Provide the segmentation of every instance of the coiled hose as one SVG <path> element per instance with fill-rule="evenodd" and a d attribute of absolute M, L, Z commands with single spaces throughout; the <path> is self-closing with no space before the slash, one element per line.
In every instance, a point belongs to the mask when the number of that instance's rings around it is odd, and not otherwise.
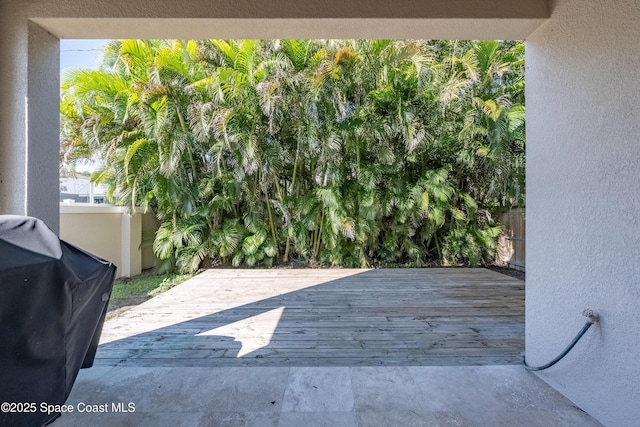
<path fill-rule="evenodd" d="M 528 365 L 526 361 L 526 356 L 523 360 L 523 364 L 526 369 L 532 371 L 539 371 L 547 369 L 554 365 L 566 356 L 582 337 L 593 324 L 599 321 L 599 315 L 595 312 L 591 310 L 587 309 L 583 311 L 583 315 L 587 317 L 588 319 L 586 323 L 570 343 L 558 356 L 548 363 L 544 365 L 535 367 Z"/>

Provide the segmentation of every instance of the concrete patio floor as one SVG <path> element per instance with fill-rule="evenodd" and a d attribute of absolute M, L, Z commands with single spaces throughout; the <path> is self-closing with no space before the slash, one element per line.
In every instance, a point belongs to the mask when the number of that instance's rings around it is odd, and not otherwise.
<path fill-rule="evenodd" d="M 64 414 L 52 426 L 328 426 L 597 426 L 601 425 L 517 362 L 516 352 L 521 350 L 524 339 L 524 283 L 484 269 L 426 269 L 409 271 L 341 270 L 286 270 L 264 271 L 210 270 L 106 323 L 94 368 L 82 370 L 66 403 L 73 412 Z"/>
<path fill-rule="evenodd" d="M 541 426 L 599 426 L 601 425 L 522 366 L 500 366 L 410 367 L 283 367 L 184 368 L 98 367 L 82 371 L 67 402 L 74 408 L 74 413 L 64 414 L 53 426 L 90 426 L 95 427 L 130 426 L 171 427 L 176 426 L 335 427 L 370 426 Z M 85 405 L 107 405 L 107 413 L 81 413 Z M 132 402 L 136 412 L 122 413 L 112 412 L 114 403 L 128 409 Z"/>

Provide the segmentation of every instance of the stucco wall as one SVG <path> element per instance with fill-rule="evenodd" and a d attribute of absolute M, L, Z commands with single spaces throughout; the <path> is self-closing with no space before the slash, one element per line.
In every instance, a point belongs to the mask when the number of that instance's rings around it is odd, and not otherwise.
<path fill-rule="evenodd" d="M 60 238 L 118 266 L 117 276 L 130 277 L 141 273 L 143 266 L 143 253 L 140 246 L 141 242 L 143 226 L 142 214 L 138 213 L 131 215 L 126 214 L 125 209 L 120 207 L 100 205 L 73 204 L 60 206 Z M 148 253 L 145 262 L 149 263 L 150 257 Z"/>
<path fill-rule="evenodd" d="M 10 8 L 8 4 L 0 1 L 0 48 L 3 53 L 0 62 L 0 125 L 0 213 L 22 215 L 26 214 L 25 187 L 25 167 L 26 151 L 25 142 L 26 138 L 25 117 L 27 90 L 28 31 L 26 23 L 19 20 L 14 7 Z"/>
<path fill-rule="evenodd" d="M 590 330 L 564 361 L 539 375 L 604 424 L 612 426 L 637 426 L 640 420 L 640 371 L 638 367 L 640 319 L 640 88 L 640 2 L 633 0 L 564 0 L 552 3 L 552 18 L 526 41 L 527 152 L 527 240 L 526 351 L 528 361 L 533 365 L 546 363 L 564 348 L 584 323 L 581 311 L 588 306 L 602 315 L 602 323 Z"/>
<path fill-rule="evenodd" d="M 122 247 L 121 222 L 121 214 L 118 212 L 100 212 L 90 213 L 78 211 L 77 209 L 66 212 L 63 206 L 60 218 L 60 238 L 72 244 L 101 258 L 116 264 L 118 268 L 118 277 L 120 274 L 120 266 Z"/>

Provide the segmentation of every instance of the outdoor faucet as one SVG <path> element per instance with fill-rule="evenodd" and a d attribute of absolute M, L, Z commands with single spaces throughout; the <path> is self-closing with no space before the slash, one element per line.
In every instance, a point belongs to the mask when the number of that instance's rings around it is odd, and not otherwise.
<path fill-rule="evenodd" d="M 588 322 L 592 324 L 599 322 L 600 318 L 599 314 L 596 312 L 590 309 L 585 309 L 582 314 L 584 316 L 588 318 Z"/>

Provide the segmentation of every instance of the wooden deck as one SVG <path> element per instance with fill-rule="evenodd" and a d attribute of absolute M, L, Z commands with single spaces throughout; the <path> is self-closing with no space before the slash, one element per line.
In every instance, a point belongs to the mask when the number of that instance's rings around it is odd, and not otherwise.
<path fill-rule="evenodd" d="M 443 268 L 439 269 L 305 269 L 247 270 L 217 269 L 209 270 L 173 289 L 105 323 L 95 365 L 144 366 L 383 366 L 519 364 L 524 347 L 524 282 L 486 269 Z"/>

